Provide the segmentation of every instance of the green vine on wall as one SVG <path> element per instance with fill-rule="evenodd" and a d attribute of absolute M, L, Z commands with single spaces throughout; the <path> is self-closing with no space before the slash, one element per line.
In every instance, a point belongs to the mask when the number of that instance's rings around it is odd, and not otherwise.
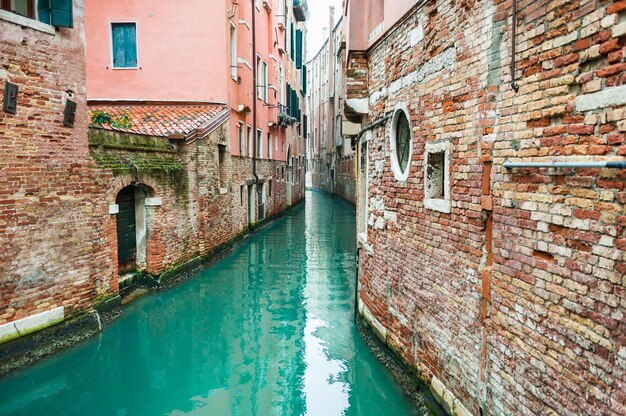
<path fill-rule="evenodd" d="M 91 122 L 94 126 L 101 127 L 106 124 L 114 128 L 125 129 L 130 129 L 132 126 L 130 115 L 126 112 L 115 118 L 112 114 L 102 110 L 94 110 L 90 112 Z"/>

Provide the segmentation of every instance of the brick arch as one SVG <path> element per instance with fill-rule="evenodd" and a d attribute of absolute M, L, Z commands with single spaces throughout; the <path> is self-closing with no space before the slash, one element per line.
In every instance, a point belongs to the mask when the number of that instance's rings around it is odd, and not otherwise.
<path fill-rule="evenodd" d="M 135 202 L 135 215 L 134 219 L 135 235 L 135 242 L 137 249 L 133 267 L 134 270 L 145 270 L 152 273 L 159 272 L 162 268 L 162 255 L 154 255 L 163 251 L 158 238 L 159 232 L 157 225 L 159 221 L 154 221 L 153 214 L 154 206 L 149 207 L 146 203 L 146 198 L 153 198 L 158 195 L 156 183 L 149 178 L 135 178 L 126 175 L 115 178 L 110 189 L 108 197 L 112 204 L 117 204 L 118 195 L 125 189 L 132 188 L 143 190 L 143 194 Z M 120 270 L 119 256 L 118 225 L 118 219 L 119 213 L 110 216 L 109 225 L 109 244 L 111 255 L 111 261 L 114 266 L 114 285 L 119 290 L 120 283 L 118 279 L 124 274 L 125 270 Z"/>
<path fill-rule="evenodd" d="M 134 179 L 128 175 L 120 176 L 115 178 L 111 187 L 112 193 L 108 196 L 109 200 L 112 200 L 113 202 L 121 190 L 129 186 L 136 186 L 141 188 L 147 192 L 147 197 L 153 197 L 158 195 L 157 188 L 158 190 L 157 184 L 150 178 L 138 178 L 141 180 Z"/>

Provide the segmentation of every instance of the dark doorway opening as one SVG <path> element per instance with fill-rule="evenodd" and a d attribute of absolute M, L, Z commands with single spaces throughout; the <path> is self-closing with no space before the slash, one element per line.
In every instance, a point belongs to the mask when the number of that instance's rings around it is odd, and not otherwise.
<path fill-rule="evenodd" d="M 136 269 L 137 251 L 135 205 L 135 186 L 129 186 L 122 189 L 118 194 L 116 199 L 116 203 L 119 207 L 119 212 L 117 215 L 117 234 L 118 254 L 119 274 L 126 272 L 133 271 Z"/>

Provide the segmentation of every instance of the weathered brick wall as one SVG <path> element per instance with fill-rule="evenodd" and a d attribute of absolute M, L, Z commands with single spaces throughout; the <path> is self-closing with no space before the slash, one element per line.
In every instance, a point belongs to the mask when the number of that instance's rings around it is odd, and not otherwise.
<path fill-rule="evenodd" d="M 409 108 L 413 130 L 413 148 L 409 177 L 405 182 L 395 180 L 390 161 L 390 121 L 373 131 L 369 142 L 367 240 L 360 243 L 360 294 L 366 315 L 396 352 L 419 370 L 452 411 L 497 414 L 623 414 L 626 398 L 625 255 L 624 171 L 605 169 L 552 170 L 505 170 L 503 160 L 602 159 L 623 157 L 626 95 L 621 84 L 626 81 L 624 1 L 519 1 L 517 93 L 510 87 L 511 2 L 472 2 L 438 1 L 423 4 L 387 38 L 368 51 L 369 123 L 391 113 L 400 101 Z M 450 142 L 451 213 L 438 212 L 424 207 L 424 155 L 426 142 Z"/>
<path fill-rule="evenodd" d="M 92 195 L 96 193 L 88 166 L 88 156 L 85 91 L 84 34 L 82 19 L 82 1 L 74 1 L 74 29 L 61 28 L 52 34 L 0 20 L 0 98 L 4 93 L 4 84 L 7 80 L 19 86 L 17 114 L 0 113 L 0 248 L 0 324 L 64 305 L 66 316 L 90 308 L 95 292 L 94 277 L 100 273 L 99 259 L 92 255 L 97 244 L 94 229 Z M 63 126 L 63 110 L 68 96 L 77 103 L 76 119 L 74 128 Z"/>
<path fill-rule="evenodd" d="M 520 89 L 517 94 L 506 83 L 500 87 L 492 155 L 495 169 L 493 177 L 494 213 L 494 264 L 492 286 L 492 308 L 487 322 L 489 367 L 488 405 L 499 412 L 547 413 L 552 409 L 569 414 L 626 414 L 626 210 L 626 170 L 604 169 L 551 170 L 547 169 L 518 169 L 508 172 L 500 166 L 506 157 L 516 160 L 559 160 L 612 159 L 626 156 L 626 48 L 626 3 L 622 1 L 520 1 L 517 78 Z M 504 66 L 510 62 L 510 54 L 503 50 Z M 510 32 L 504 32 L 503 44 L 509 44 Z"/>
<path fill-rule="evenodd" d="M 354 165 L 354 156 L 349 157 L 342 157 L 337 160 L 336 169 L 336 183 L 335 192 L 345 199 L 353 203 L 356 203 L 356 183 Z"/>
<path fill-rule="evenodd" d="M 226 122 L 206 138 L 197 140 L 190 144 L 170 145 L 166 138 L 152 138 L 107 132 L 98 128 L 91 131 L 92 159 L 103 193 L 102 204 L 107 207 L 115 202 L 117 194 L 127 185 L 138 185 L 148 190 L 148 197 L 162 198 L 162 206 L 147 208 L 147 271 L 155 276 L 194 258 L 204 256 L 220 245 L 226 243 L 247 229 L 247 186 L 241 199 L 240 186 L 253 179 L 251 158 L 231 157 L 229 150 L 220 164 L 218 143 L 229 143 L 229 123 Z M 258 175 L 266 181 L 266 217 L 275 214 L 286 208 L 285 193 L 285 180 L 275 179 L 285 162 L 259 160 L 257 167 Z M 107 237 L 106 250 L 117 266 L 117 236 L 115 230 L 115 215 L 101 217 L 102 227 L 107 223 L 114 232 Z M 272 197 L 267 191 L 272 177 Z M 109 278 L 116 281 L 117 277 L 113 272 Z M 97 143 L 108 142 L 106 147 Z"/>

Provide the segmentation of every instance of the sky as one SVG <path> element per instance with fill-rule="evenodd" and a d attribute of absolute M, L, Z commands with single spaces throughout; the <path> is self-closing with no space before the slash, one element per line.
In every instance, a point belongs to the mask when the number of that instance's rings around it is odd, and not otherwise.
<path fill-rule="evenodd" d="M 314 57 L 321 47 L 325 39 L 323 36 L 323 28 L 328 26 L 328 13 L 330 6 L 335 6 L 335 24 L 342 13 L 342 0 L 308 0 L 307 3 L 310 14 L 307 24 L 308 37 L 307 38 L 307 61 Z"/>

